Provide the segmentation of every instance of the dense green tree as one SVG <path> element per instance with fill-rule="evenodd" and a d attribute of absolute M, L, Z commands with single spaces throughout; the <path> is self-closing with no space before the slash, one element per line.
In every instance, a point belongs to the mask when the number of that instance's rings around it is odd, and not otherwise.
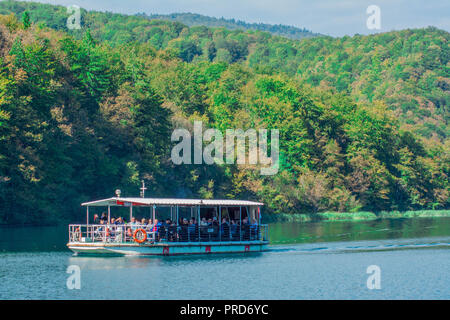
<path fill-rule="evenodd" d="M 23 26 L 25 30 L 29 28 L 31 25 L 30 16 L 28 11 L 25 11 L 22 16 L 22 20 Z"/>

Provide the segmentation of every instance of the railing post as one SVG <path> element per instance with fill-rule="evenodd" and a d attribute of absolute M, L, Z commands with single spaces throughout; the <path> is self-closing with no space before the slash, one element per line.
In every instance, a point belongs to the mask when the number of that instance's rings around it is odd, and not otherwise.
<path fill-rule="evenodd" d="M 240 206 L 240 216 L 239 231 L 240 241 L 242 241 L 242 206 Z"/>
<path fill-rule="evenodd" d="M 176 209 L 176 233 L 177 241 L 178 243 L 180 239 L 179 230 L 180 230 L 179 227 L 179 207 L 177 204 Z"/>

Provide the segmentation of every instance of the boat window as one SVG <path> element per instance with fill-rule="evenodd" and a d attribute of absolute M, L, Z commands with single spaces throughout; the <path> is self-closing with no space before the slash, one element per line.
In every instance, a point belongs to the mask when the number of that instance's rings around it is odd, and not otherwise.
<path fill-rule="evenodd" d="M 238 222 L 239 222 L 240 216 L 242 214 L 242 219 L 243 219 L 248 216 L 247 209 L 246 207 L 242 207 L 242 213 L 241 213 L 240 212 L 240 207 L 227 207 L 228 211 L 230 219 L 230 220 L 234 220 Z"/>
<path fill-rule="evenodd" d="M 205 218 L 207 219 L 205 220 L 212 219 L 215 217 L 219 218 L 218 217 L 217 208 L 213 207 L 201 207 L 200 210 L 200 219 Z"/>
<path fill-rule="evenodd" d="M 195 211 L 192 207 L 182 207 L 180 206 L 178 210 L 178 224 L 182 224 L 183 219 L 185 219 L 189 221 L 194 213 L 192 212 Z"/>
<path fill-rule="evenodd" d="M 155 212 L 155 217 L 160 221 L 164 221 L 168 219 L 171 219 L 171 212 L 170 207 L 156 207 Z"/>
<path fill-rule="evenodd" d="M 228 209 L 230 208 L 227 207 L 222 207 L 221 210 L 221 217 L 222 219 L 225 218 L 229 221 L 230 219 L 231 221 L 230 217 L 230 213 Z"/>

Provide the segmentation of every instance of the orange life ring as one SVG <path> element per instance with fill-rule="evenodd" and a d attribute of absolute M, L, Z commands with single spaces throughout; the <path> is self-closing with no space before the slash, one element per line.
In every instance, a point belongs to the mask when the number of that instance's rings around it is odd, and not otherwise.
<path fill-rule="evenodd" d="M 133 237 L 134 241 L 141 244 L 142 243 L 144 243 L 147 239 L 147 234 L 145 230 L 143 229 L 138 229 L 134 232 Z M 138 231 L 139 233 L 140 231 L 143 235 L 144 236 L 140 239 L 137 238 Z"/>

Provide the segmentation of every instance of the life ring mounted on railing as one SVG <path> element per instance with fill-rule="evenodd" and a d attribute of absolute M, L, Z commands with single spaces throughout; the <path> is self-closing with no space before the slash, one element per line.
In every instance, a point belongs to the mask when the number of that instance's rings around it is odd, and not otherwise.
<path fill-rule="evenodd" d="M 147 233 L 144 229 L 140 228 L 140 229 L 135 230 L 133 236 L 134 241 L 140 244 L 144 243 L 147 239 Z"/>

